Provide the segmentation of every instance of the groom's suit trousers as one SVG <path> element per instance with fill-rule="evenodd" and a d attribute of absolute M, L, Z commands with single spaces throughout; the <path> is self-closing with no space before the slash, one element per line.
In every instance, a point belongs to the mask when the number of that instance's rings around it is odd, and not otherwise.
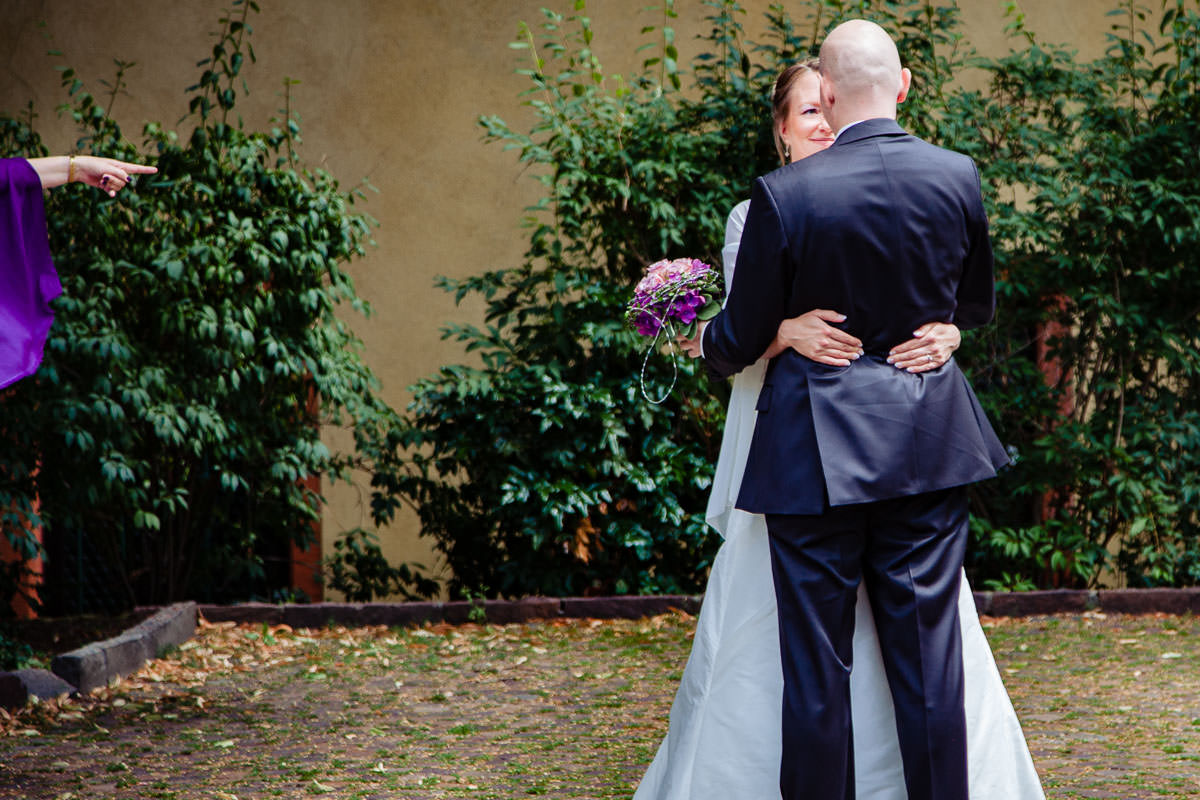
<path fill-rule="evenodd" d="M 766 515 L 778 606 L 784 681 L 781 782 L 782 800 L 853 800 L 855 792 L 850 704 L 850 678 L 857 585 L 866 580 L 895 708 L 909 800 L 968 800 L 961 632 L 957 607 L 968 524 L 966 489 L 959 487 L 898 498 L 830 508 L 820 515 Z"/>

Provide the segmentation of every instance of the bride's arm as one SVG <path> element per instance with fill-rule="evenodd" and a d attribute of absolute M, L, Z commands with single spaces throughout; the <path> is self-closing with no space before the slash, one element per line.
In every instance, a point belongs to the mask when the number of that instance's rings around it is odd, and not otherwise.
<path fill-rule="evenodd" d="M 834 311 L 815 309 L 797 317 L 785 320 L 780 325 L 775 339 L 764 354 L 762 358 L 771 358 L 790 347 L 802 355 L 819 362 L 833 366 L 845 366 L 862 353 L 860 340 L 827 323 L 844 321 L 844 316 Z M 741 236 L 749 203 L 744 201 L 732 210 L 727 220 L 725 244 L 722 253 L 726 286 L 732 285 L 732 279 Z"/>
<path fill-rule="evenodd" d="M 770 359 L 789 347 L 802 355 L 820 363 L 832 366 L 846 366 L 863 354 L 861 340 L 829 324 L 843 321 L 845 316 L 833 310 L 815 309 L 797 317 L 785 320 L 780 324 L 776 337 L 762 357 Z M 962 339 L 959 330 L 953 323 L 930 322 L 914 331 L 914 338 L 893 348 L 888 360 L 898 368 L 916 373 L 938 368 L 947 361 Z M 732 211 L 727 221 L 725 246 L 722 253 L 727 287 L 731 282 L 748 203 L 742 203 Z"/>
<path fill-rule="evenodd" d="M 845 316 L 833 310 L 815 309 L 794 318 L 784 320 L 780 325 L 775 339 L 764 354 L 763 358 L 771 358 L 789 348 L 810 359 L 831 366 L 847 366 L 863 354 L 862 343 L 858 338 L 829 324 L 843 321 Z"/>

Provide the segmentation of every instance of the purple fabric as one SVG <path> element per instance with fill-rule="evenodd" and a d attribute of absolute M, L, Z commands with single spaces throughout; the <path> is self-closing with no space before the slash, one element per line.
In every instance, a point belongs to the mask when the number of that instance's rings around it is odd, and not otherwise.
<path fill-rule="evenodd" d="M 34 373 L 40 364 L 46 338 L 54 318 L 48 303 L 61 293 L 61 286 L 49 252 L 41 182 L 31 165 L 24 159 L 0 159 L 0 388 Z"/>

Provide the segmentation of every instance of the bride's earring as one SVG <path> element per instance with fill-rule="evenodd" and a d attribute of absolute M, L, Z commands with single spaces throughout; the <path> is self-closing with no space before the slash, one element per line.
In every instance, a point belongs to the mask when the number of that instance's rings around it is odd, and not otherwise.
<path fill-rule="evenodd" d="M 790 154 L 790 145 L 784 143 L 784 160 L 785 164 L 790 163 L 791 159 Z"/>

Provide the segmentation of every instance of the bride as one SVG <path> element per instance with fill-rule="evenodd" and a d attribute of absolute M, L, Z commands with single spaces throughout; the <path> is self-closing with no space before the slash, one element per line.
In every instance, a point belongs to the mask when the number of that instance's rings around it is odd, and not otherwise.
<path fill-rule="evenodd" d="M 706 520 L 725 537 L 712 568 L 690 656 L 670 714 L 668 731 L 633 800 L 778 800 L 781 751 L 782 679 L 776 608 L 765 519 L 734 508 L 755 422 L 755 404 L 769 358 L 789 345 L 806 356 L 830 365 L 846 365 L 859 355 L 859 340 L 825 323 L 842 320 L 838 313 L 816 310 L 781 324 L 778 338 L 762 359 L 736 376 Z M 1021 729 L 980 625 L 969 586 L 963 577 L 959 606 L 963 643 L 970 796 L 973 800 L 1045 800 Z M 893 709 L 869 603 L 860 584 L 856 610 L 851 687 L 856 799 L 907 800 Z M 772 97 L 776 145 L 785 164 L 828 147 L 834 139 L 819 110 L 820 78 L 814 61 L 791 66 L 778 77 Z M 952 324 L 930 323 L 917 330 L 916 337 L 892 350 L 892 364 L 915 372 L 940 366 L 958 345 L 958 330 Z M 749 201 L 736 206 L 728 219 L 723 259 L 729 286 Z M 917 351 L 937 353 L 933 364 L 917 361 Z"/>

